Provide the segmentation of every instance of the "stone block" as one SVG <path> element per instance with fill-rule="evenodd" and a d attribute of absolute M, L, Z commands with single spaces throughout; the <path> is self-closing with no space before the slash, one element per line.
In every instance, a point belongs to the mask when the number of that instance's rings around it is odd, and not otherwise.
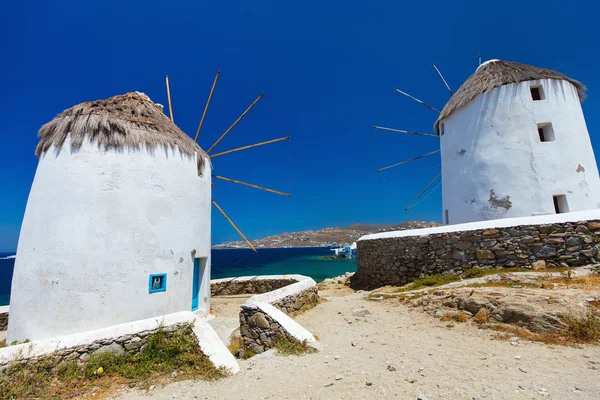
<path fill-rule="evenodd" d="M 479 260 L 490 259 L 495 259 L 496 257 L 494 253 L 490 250 L 476 250 L 475 254 L 477 259 Z"/>

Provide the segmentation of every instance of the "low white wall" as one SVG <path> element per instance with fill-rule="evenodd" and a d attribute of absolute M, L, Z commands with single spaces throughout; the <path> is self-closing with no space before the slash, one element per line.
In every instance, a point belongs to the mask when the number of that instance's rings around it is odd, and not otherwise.
<path fill-rule="evenodd" d="M 41 156 L 28 200 L 20 235 L 12 284 L 8 333 L 8 342 L 41 339 L 67 335 L 177 312 L 191 310 L 194 256 L 208 258 L 199 307 L 207 312 L 209 308 L 211 205 L 211 163 L 206 160 L 203 175 L 199 176 L 195 157 L 162 148 L 116 149 L 103 150 L 96 144 L 86 141 L 80 149 L 71 151 L 68 138 L 59 153 L 54 147 Z M 149 274 L 167 273 L 166 292 L 149 293 Z"/>

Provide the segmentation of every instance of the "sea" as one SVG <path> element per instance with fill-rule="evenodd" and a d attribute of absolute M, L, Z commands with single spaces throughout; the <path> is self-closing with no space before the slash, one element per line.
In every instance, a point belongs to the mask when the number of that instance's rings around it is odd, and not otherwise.
<path fill-rule="evenodd" d="M 213 249 L 211 254 L 212 274 L 211 278 L 216 279 L 229 277 L 282 274 L 299 274 L 312 277 L 315 281 L 319 282 L 327 278 L 338 276 L 348 272 L 356 272 L 356 260 L 336 259 L 328 259 L 323 257 L 334 254 L 328 247 L 310 247 L 306 248 L 290 248 L 258 249 L 258 254 L 249 249 Z M 0 306 L 9 305 L 12 277 L 15 259 L 13 253 L 0 253 Z"/>

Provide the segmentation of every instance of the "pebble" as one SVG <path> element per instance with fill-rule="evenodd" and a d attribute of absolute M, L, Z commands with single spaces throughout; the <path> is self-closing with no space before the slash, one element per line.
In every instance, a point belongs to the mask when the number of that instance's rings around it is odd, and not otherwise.
<path fill-rule="evenodd" d="M 518 355 L 514 357 L 515 359 L 520 360 L 521 358 L 522 357 Z"/>
<path fill-rule="evenodd" d="M 372 386 L 372 382 L 368 381 L 366 382 L 366 386 Z"/>
<path fill-rule="evenodd" d="M 340 375 L 337 375 L 335 378 L 336 381 L 342 380 L 344 378 Z"/>
<path fill-rule="evenodd" d="M 519 368 L 520 371 L 524 373 L 527 373 L 527 371 L 522 368 Z"/>
<path fill-rule="evenodd" d="M 333 357 L 335 358 L 333 359 L 337 360 L 341 359 L 341 356 L 337 355 Z"/>
<path fill-rule="evenodd" d="M 391 365 L 388 365 L 387 368 L 389 371 L 396 371 L 396 368 Z"/>
<path fill-rule="evenodd" d="M 421 396 L 420 394 L 417 398 L 417 400 L 428 400 L 426 396 L 421 394 Z"/>
<path fill-rule="evenodd" d="M 330 387 L 334 385 L 334 383 L 332 382 L 330 382 L 326 384 L 325 383 L 324 387 Z"/>
<path fill-rule="evenodd" d="M 410 383 L 415 383 L 416 381 L 416 379 L 412 378 L 406 378 L 406 381 Z"/>
<path fill-rule="evenodd" d="M 154 390 L 156 386 L 155 385 L 151 385 L 148 390 L 150 391 Z"/>

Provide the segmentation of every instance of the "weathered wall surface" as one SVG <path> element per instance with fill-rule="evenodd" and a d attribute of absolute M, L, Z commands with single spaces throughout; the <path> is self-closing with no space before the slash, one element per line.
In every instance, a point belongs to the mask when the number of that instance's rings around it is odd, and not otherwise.
<path fill-rule="evenodd" d="M 358 268 L 354 278 L 356 283 L 367 288 L 374 288 L 386 285 L 402 285 L 422 276 L 445 273 L 460 273 L 473 268 L 510 267 L 541 268 L 559 266 L 576 266 L 592 262 L 599 252 L 600 230 L 600 219 L 583 221 L 569 221 L 535 225 L 520 225 L 435 233 L 423 235 L 408 235 L 392 237 L 364 238 L 358 241 Z M 421 231 L 441 231 L 444 227 Z M 487 221 L 490 226 L 495 221 Z"/>
<path fill-rule="evenodd" d="M 445 134 L 440 137 L 442 172 L 442 196 L 443 210 L 448 210 L 448 219 L 451 224 L 554 213 L 553 195 L 566 195 L 569 211 L 598 210 L 600 197 L 600 183 L 594 154 L 577 91 L 570 82 L 559 80 L 539 80 L 504 85 L 478 96 L 466 106 L 454 113 L 444 121 Z M 551 123 L 554 131 L 555 141 L 541 142 L 537 124 Z M 530 91 L 531 86 L 540 86 L 545 99 L 533 101 Z"/>
<path fill-rule="evenodd" d="M 41 156 L 28 200 L 19 239 L 11 293 L 8 341 L 36 340 L 72 334 L 172 313 L 191 310 L 194 258 L 208 258 L 204 273 L 199 308 L 208 311 L 210 270 L 211 178 L 208 160 L 202 177 L 198 175 L 196 158 L 182 155 L 178 150 L 152 149 L 102 149 L 87 140 L 79 150 L 71 150 L 68 138 L 59 153 L 53 148 Z M 167 273 L 166 292 L 149 293 L 149 274 Z"/>

